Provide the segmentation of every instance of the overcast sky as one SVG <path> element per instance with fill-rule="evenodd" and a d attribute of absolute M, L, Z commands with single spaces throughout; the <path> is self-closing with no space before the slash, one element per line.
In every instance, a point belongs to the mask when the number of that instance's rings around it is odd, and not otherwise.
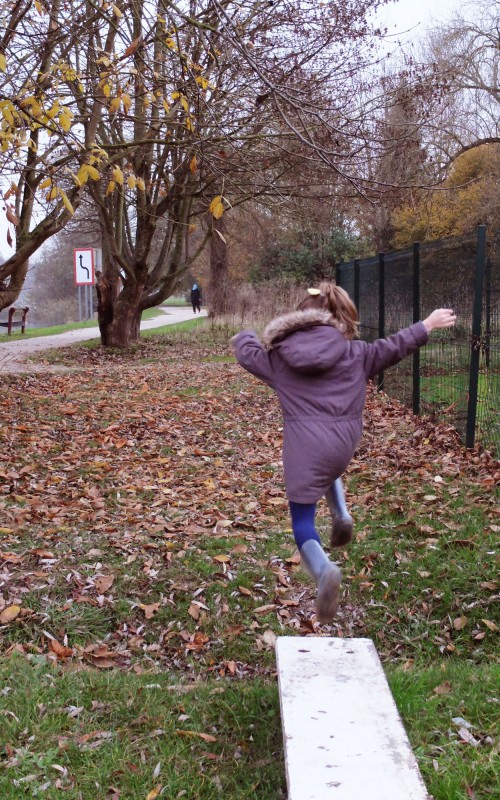
<path fill-rule="evenodd" d="M 402 32 L 410 28 L 412 30 L 407 34 L 407 38 L 416 38 L 425 34 L 426 29 L 432 27 L 432 23 L 445 21 L 453 17 L 455 12 L 464 6 L 474 4 L 469 0 L 398 0 L 398 2 L 390 2 L 379 11 L 378 18 L 387 26 L 389 33 Z"/>
<path fill-rule="evenodd" d="M 389 33 L 400 34 L 401 41 L 406 42 L 417 39 L 425 34 L 426 29 L 431 28 L 433 23 L 446 21 L 452 17 L 457 10 L 466 5 L 472 5 L 471 0 L 398 0 L 395 3 L 391 2 L 380 10 L 378 17 L 380 24 L 387 27 Z M 0 205 L 0 253 L 5 259 L 13 253 L 6 243 L 7 225 L 4 214 Z"/>

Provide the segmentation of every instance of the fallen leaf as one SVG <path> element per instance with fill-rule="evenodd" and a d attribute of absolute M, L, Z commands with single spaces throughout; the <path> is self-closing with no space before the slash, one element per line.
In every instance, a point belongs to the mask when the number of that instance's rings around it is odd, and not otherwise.
<path fill-rule="evenodd" d="M 148 792 L 146 799 L 147 800 L 155 800 L 159 795 L 162 789 L 162 785 L 160 784 Z"/>
<path fill-rule="evenodd" d="M 433 690 L 435 694 L 439 695 L 443 695 L 451 693 L 452 689 L 451 683 L 448 681 L 446 681 L 441 684 L 437 686 Z"/>
<path fill-rule="evenodd" d="M 463 616 L 459 617 L 458 617 L 453 620 L 453 625 L 454 629 L 458 631 L 463 629 L 467 625 L 468 619 L 467 617 Z"/>
<path fill-rule="evenodd" d="M 52 637 L 49 641 L 49 650 L 57 656 L 57 658 L 65 659 L 71 657 L 74 653 L 73 649 L 65 646 L 60 643 Z"/>
<path fill-rule="evenodd" d="M 273 647 L 275 645 L 277 637 L 275 633 L 271 629 L 267 629 L 262 635 L 262 639 L 268 646 Z"/>
<path fill-rule="evenodd" d="M 19 614 L 21 610 L 20 606 L 16 605 L 11 605 L 4 609 L 0 614 L 0 624 L 7 624 L 13 621 Z"/>
<path fill-rule="evenodd" d="M 110 589 L 114 581 L 114 575 L 110 574 L 111 575 L 99 576 L 94 580 L 95 587 L 99 594 L 103 594 Z"/>
<path fill-rule="evenodd" d="M 160 607 L 160 602 L 149 604 L 139 604 L 139 608 L 144 611 L 145 618 L 149 620 L 152 619 Z"/>
<path fill-rule="evenodd" d="M 266 605 L 260 606 L 254 609 L 253 608 L 253 613 L 256 614 L 265 614 L 275 610 L 280 607 L 279 606 L 275 604 L 270 604 Z"/>
<path fill-rule="evenodd" d="M 218 740 L 213 735 L 200 732 L 191 731 L 187 730 L 183 730 L 177 729 L 176 732 L 177 735 L 191 737 L 195 737 L 203 739 L 206 742 L 213 743 Z"/>

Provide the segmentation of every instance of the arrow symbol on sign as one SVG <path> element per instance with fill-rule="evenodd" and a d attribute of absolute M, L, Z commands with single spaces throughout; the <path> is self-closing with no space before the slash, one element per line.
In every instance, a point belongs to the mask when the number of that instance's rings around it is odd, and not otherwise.
<path fill-rule="evenodd" d="M 83 257 L 80 253 L 79 258 L 80 264 L 80 268 L 86 271 L 88 280 L 90 278 L 90 274 L 89 270 L 83 263 Z"/>

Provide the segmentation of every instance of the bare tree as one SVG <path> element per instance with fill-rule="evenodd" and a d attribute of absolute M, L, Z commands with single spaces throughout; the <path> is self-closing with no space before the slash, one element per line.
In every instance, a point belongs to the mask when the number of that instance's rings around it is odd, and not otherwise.
<path fill-rule="evenodd" d="M 217 223 L 229 208 L 263 197 L 270 206 L 297 191 L 299 169 L 310 178 L 299 190 L 306 193 L 311 190 L 311 178 L 323 183 L 329 196 L 362 194 L 371 185 L 363 166 L 367 141 L 363 126 L 375 104 L 362 109 L 356 89 L 365 81 L 373 34 L 366 16 L 380 4 L 378 0 L 332 0 L 319 4 L 310 0 L 242 0 L 238 3 L 194 0 L 176 5 L 168 0 L 131 0 L 34 3 L 21 0 L 7 4 L 6 29 L 0 44 L 0 107 L 5 122 L 0 132 L 3 174 L 14 177 L 5 194 L 6 212 L 16 231 L 16 253 L 0 268 L 0 308 L 12 302 L 23 284 L 28 259 L 45 240 L 63 227 L 86 193 L 98 213 L 104 266 L 98 277 L 99 317 L 103 344 L 125 346 L 138 335 L 141 312 L 168 297 L 210 236 L 223 243 Z M 197 248 L 187 246 L 194 231 L 199 231 Z"/>
<path fill-rule="evenodd" d="M 445 167 L 467 150 L 486 144 L 500 143 L 500 0 L 478 0 L 464 7 L 450 22 L 439 27 L 431 33 L 424 51 L 424 58 L 433 68 L 433 76 L 445 90 L 439 97 L 440 102 L 435 108 L 435 116 L 429 125 L 429 138 L 441 163 Z"/>

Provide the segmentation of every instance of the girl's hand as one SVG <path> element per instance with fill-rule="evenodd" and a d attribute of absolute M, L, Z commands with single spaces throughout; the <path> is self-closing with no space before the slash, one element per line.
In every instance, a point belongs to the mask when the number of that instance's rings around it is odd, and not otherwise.
<path fill-rule="evenodd" d="M 423 323 L 429 333 L 435 329 L 451 327 L 455 325 L 456 319 L 456 315 L 452 309 L 435 309 L 423 322 Z"/>

